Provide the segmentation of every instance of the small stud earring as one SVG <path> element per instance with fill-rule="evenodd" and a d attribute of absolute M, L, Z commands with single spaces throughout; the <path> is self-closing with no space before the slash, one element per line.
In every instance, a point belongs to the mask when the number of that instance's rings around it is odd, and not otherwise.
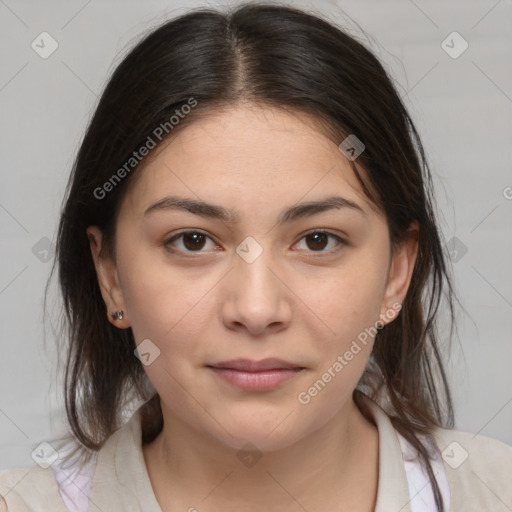
<path fill-rule="evenodd" d="M 123 310 L 118 310 L 120 311 L 116 311 L 110 314 L 114 320 L 122 320 L 124 316 L 124 314 Z"/>

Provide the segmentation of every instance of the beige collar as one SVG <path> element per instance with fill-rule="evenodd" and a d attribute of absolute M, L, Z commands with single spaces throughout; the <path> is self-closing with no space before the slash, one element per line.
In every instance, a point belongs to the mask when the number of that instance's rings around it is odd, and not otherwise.
<path fill-rule="evenodd" d="M 145 463 L 141 443 L 140 409 L 138 409 L 126 424 L 109 438 L 99 453 L 91 490 L 89 511 L 123 510 L 123 512 L 162 512 L 153 491 Z M 377 501 L 375 512 L 411 512 L 407 481 L 400 445 L 395 431 L 387 415 L 382 408 L 365 397 L 364 402 L 375 421 L 379 434 L 379 475 Z"/>

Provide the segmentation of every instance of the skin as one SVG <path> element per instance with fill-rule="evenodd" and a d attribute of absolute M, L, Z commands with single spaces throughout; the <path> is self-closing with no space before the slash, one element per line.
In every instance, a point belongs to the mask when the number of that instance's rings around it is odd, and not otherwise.
<path fill-rule="evenodd" d="M 144 369 L 160 396 L 164 422 L 162 433 L 142 449 L 153 489 L 163 510 L 236 511 L 316 511 L 340 508 L 360 512 L 374 510 L 378 480 L 378 433 L 374 424 L 357 408 L 351 396 L 364 370 L 373 344 L 373 339 L 306 405 L 299 403 L 298 394 L 308 390 L 366 328 L 393 320 L 385 316 L 393 304 L 402 304 L 409 285 L 417 253 L 417 226 L 412 226 L 410 238 L 392 252 L 386 220 L 366 198 L 344 154 L 306 116 L 245 104 L 211 114 L 187 126 L 145 166 L 121 204 L 116 230 L 116 262 L 101 254 L 102 232 L 93 225 L 87 231 L 109 321 L 120 328 L 132 328 L 137 345 L 148 338 L 160 349 L 160 355 Z M 305 368 L 292 379 L 269 391 L 244 391 L 225 382 L 205 365 L 237 358 L 259 360 L 269 357 L 284 359 Z M 162 209 L 143 216 L 147 208 L 169 194 L 213 203 L 238 212 L 237 225 L 176 209 Z M 359 205 L 363 212 L 348 208 L 333 209 L 283 225 L 276 224 L 281 211 L 298 203 L 320 199 L 337 194 Z M 264 251 L 250 264 L 235 251 L 247 236 L 253 237 Z M 262 456 L 251 468 L 244 465 L 236 455 L 248 441 L 255 445 Z M 166 247 L 164 242 L 184 228 L 207 234 L 197 242 L 181 237 Z M 323 229 L 342 237 L 345 242 L 304 236 Z M 124 318 L 115 322 L 108 313 L 123 309 Z"/>

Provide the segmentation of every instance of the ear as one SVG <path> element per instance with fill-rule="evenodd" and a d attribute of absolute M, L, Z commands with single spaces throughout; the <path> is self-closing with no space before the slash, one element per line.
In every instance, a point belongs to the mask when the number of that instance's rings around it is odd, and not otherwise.
<path fill-rule="evenodd" d="M 127 311 L 121 287 L 119 283 L 117 269 L 115 263 L 112 258 L 102 254 L 103 242 L 103 235 L 101 230 L 96 226 L 89 226 L 86 230 L 95 267 L 101 293 L 107 309 L 106 313 L 109 321 L 115 326 L 119 328 L 126 328 L 130 327 Z M 123 311 L 123 319 L 114 320 L 111 314 L 119 309 Z"/>
<path fill-rule="evenodd" d="M 401 244 L 394 248 L 391 259 L 387 282 L 383 298 L 381 304 L 381 312 L 379 322 L 381 325 L 385 325 L 393 321 L 400 310 L 407 293 L 411 280 L 416 261 L 418 250 L 419 227 L 416 221 L 410 225 L 408 232 L 408 237 Z"/>

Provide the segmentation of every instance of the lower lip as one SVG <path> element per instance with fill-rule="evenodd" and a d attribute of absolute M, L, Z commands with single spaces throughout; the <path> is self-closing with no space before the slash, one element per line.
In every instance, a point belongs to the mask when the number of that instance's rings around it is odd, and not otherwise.
<path fill-rule="evenodd" d="M 210 367 L 216 374 L 231 384 L 247 391 L 259 391 L 270 390 L 291 379 L 299 373 L 302 369 L 277 369 L 254 372 L 243 371 L 226 368 L 220 368 Z"/>

